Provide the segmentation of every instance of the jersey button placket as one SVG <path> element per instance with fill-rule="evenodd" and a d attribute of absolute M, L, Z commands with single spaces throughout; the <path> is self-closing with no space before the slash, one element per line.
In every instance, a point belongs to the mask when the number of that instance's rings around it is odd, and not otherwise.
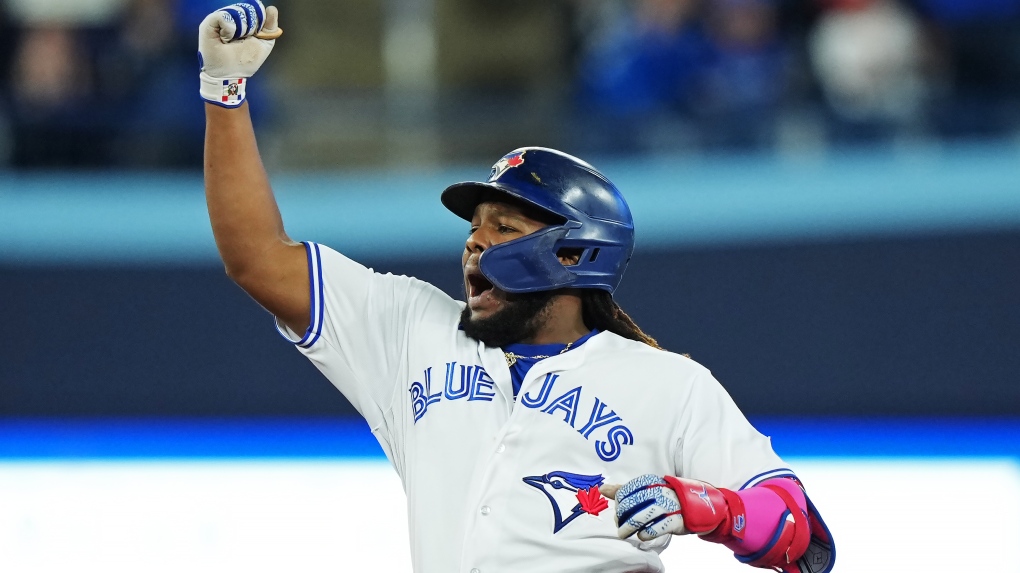
<path fill-rule="evenodd" d="M 481 573 L 479 569 L 477 568 L 472 568 L 470 571 L 470 573 Z"/>
<path fill-rule="evenodd" d="M 497 448 L 496 451 L 498 453 L 503 453 L 506 449 L 506 447 L 504 443 L 500 443 Z"/>
<path fill-rule="evenodd" d="M 480 509 L 480 513 L 484 516 L 488 516 L 491 512 L 491 508 L 487 505 L 483 505 Z"/>

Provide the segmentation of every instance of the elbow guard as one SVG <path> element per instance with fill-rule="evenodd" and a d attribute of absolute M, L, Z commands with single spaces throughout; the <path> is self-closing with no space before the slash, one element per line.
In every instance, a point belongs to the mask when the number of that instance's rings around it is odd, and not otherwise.
<path fill-rule="evenodd" d="M 750 555 L 735 555 L 738 560 L 755 567 L 797 571 L 794 563 L 806 553 L 812 537 L 810 521 L 806 512 L 800 508 L 797 502 L 791 494 L 780 486 L 772 484 L 763 484 L 758 487 L 767 488 L 776 493 L 786 506 L 786 510 L 782 514 L 774 535 L 765 547 Z"/>
<path fill-rule="evenodd" d="M 665 476 L 665 480 L 676 493 L 680 503 L 684 531 L 697 534 L 706 541 L 724 544 L 731 548 L 742 541 L 747 524 L 744 501 L 737 492 L 722 488 L 716 488 L 704 482 L 688 479 Z M 756 486 L 772 491 L 785 506 L 775 526 L 764 523 L 758 525 L 776 529 L 768 541 L 760 550 L 748 555 L 734 554 L 738 560 L 755 567 L 780 570 L 796 573 L 800 571 L 795 563 L 807 552 L 812 536 L 811 521 L 796 499 L 789 491 L 778 485 L 766 483 Z"/>

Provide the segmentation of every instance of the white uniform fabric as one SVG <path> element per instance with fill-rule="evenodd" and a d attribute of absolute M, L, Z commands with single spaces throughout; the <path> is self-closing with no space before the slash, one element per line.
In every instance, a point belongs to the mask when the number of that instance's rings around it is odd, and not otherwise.
<path fill-rule="evenodd" d="M 284 326 L 279 327 L 364 416 L 402 480 L 407 497 L 413 566 L 418 573 L 583 572 L 663 571 L 658 555 L 670 537 L 648 543 L 617 539 L 613 505 L 598 493 L 600 483 L 623 483 L 641 474 L 674 475 L 706 481 L 719 487 L 738 489 L 791 472 L 773 451 L 769 439 L 753 429 L 709 370 L 685 357 L 603 332 L 569 352 L 540 361 L 527 374 L 515 404 L 509 371 L 502 351 L 468 338 L 458 327 L 462 304 L 432 285 L 412 278 L 376 273 L 324 246 L 308 243 L 313 318 L 309 330 L 299 337 Z"/>

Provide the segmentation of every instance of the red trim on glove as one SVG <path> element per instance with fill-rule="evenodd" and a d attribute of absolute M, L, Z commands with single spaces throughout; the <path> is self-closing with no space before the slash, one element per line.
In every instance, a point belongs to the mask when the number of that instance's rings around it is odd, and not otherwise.
<path fill-rule="evenodd" d="M 689 532 L 698 534 L 711 541 L 720 543 L 734 539 L 734 523 L 739 524 L 739 535 L 743 536 L 744 509 L 742 500 L 732 491 L 714 487 L 704 482 L 664 475 L 664 479 L 675 492 L 679 500 L 685 529 Z"/>
<path fill-rule="evenodd" d="M 750 555 L 760 551 L 753 548 L 745 553 L 746 547 L 741 547 L 748 525 L 757 528 L 767 528 L 771 532 L 767 538 L 775 540 L 762 556 L 748 563 L 753 566 L 764 568 L 784 567 L 800 558 L 807 550 L 811 537 L 811 525 L 807 514 L 793 494 L 781 485 L 766 482 L 751 489 L 767 490 L 779 498 L 774 504 L 770 502 L 766 507 L 773 508 L 755 517 L 755 523 L 747 524 L 745 503 L 738 492 L 722 488 L 716 488 L 704 482 L 664 475 L 664 480 L 677 495 L 685 531 L 698 534 L 707 541 L 725 544 L 742 555 Z"/>

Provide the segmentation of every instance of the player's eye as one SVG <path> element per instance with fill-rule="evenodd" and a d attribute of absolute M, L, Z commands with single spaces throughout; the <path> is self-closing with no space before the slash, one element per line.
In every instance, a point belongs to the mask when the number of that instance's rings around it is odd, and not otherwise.
<path fill-rule="evenodd" d="M 505 225 L 500 224 L 497 229 L 499 233 L 503 234 L 514 233 L 519 231 L 512 227 Z"/>
<path fill-rule="evenodd" d="M 470 227 L 468 235 L 470 236 L 474 234 L 477 231 L 478 227 L 477 225 L 474 225 Z"/>

